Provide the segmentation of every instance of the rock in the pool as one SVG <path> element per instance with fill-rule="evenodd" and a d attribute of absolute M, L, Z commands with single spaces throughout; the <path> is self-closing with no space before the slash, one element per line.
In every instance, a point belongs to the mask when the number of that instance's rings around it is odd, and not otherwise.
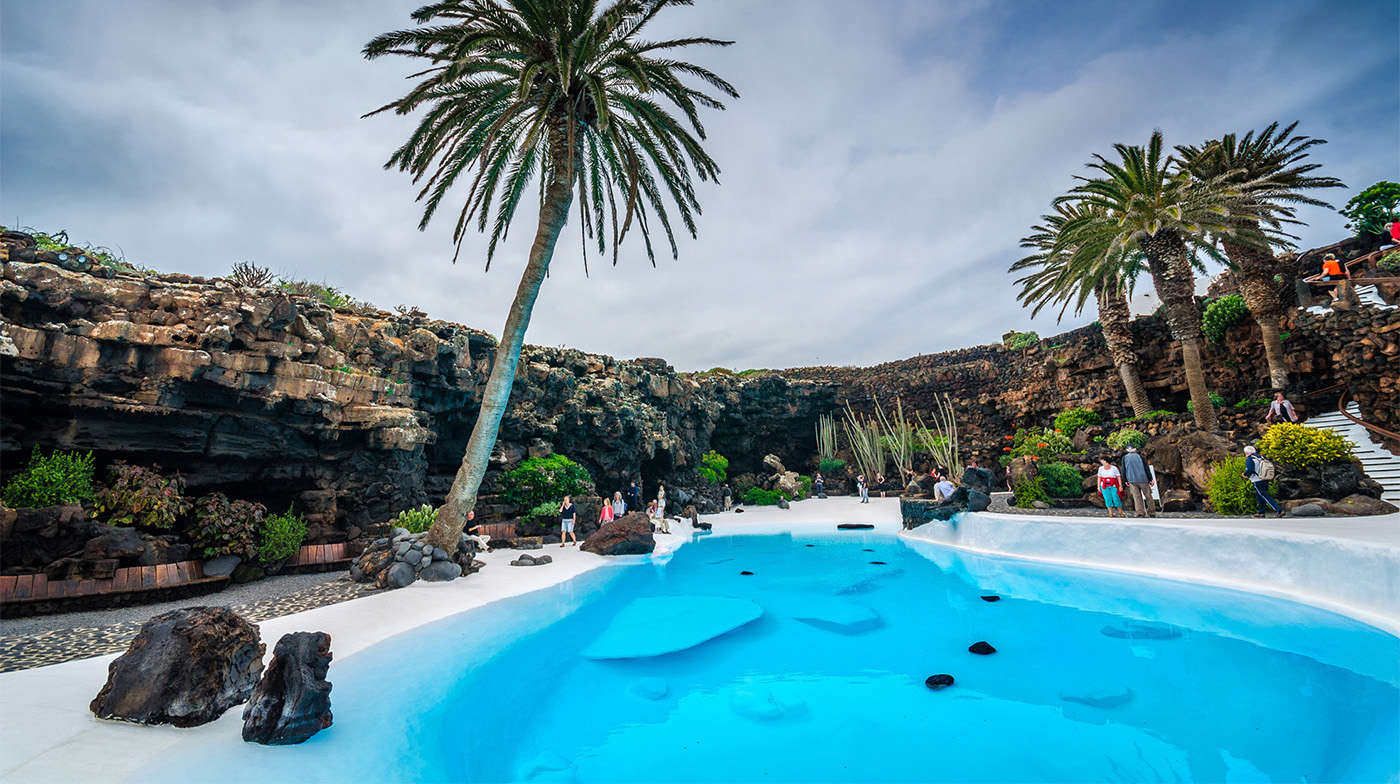
<path fill-rule="evenodd" d="M 980 641 L 975 643 L 968 648 L 969 652 L 980 655 L 988 655 L 996 653 L 996 649 L 991 645 L 985 641 Z"/>
<path fill-rule="evenodd" d="M 849 636 L 864 633 L 885 626 L 882 617 L 874 610 L 858 603 L 836 599 L 828 599 L 821 597 L 812 597 L 804 601 L 802 609 L 799 614 L 794 615 L 795 619 L 816 628 Z"/>
<path fill-rule="evenodd" d="M 867 530 L 875 528 L 874 524 L 854 523 L 842 523 L 837 525 L 837 528 L 841 530 Z"/>
<path fill-rule="evenodd" d="M 329 697 L 332 687 L 326 678 L 332 656 L 330 648 L 331 637 L 323 632 L 296 632 L 284 635 L 275 646 L 273 658 L 244 711 L 242 737 L 246 741 L 269 745 L 289 745 L 301 743 L 332 724 Z"/>
<path fill-rule="evenodd" d="M 764 612 L 760 606 L 745 599 L 705 596 L 668 596 L 636 599 L 622 609 L 598 638 L 582 652 L 589 659 L 624 659 L 657 656 L 691 648 L 739 628 L 759 618 Z"/>
<path fill-rule="evenodd" d="M 645 677 L 633 682 L 629 687 L 629 691 L 640 698 L 651 700 L 659 700 L 665 697 L 669 691 L 668 683 L 663 679 L 654 677 Z"/>
<path fill-rule="evenodd" d="M 110 663 L 108 680 L 89 707 L 97 717 L 146 724 L 170 724 L 180 727 L 192 727 L 215 720 L 228 709 L 247 700 L 263 671 L 262 657 L 265 651 L 257 626 L 226 607 L 195 607 L 171 611 L 148 619 L 123 655 Z"/>
<path fill-rule="evenodd" d="M 954 684 L 954 677 L 948 674 L 936 674 L 928 677 L 925 682 L 926 687 L 932 690 L 942 690 Z"/>
<path fill-rule="evenodd" d="M 1107 625 L 1100 632 L 1106 636 L 1122 639 L 1145 640 L 1163 640 L 1180 638 L 1183 632 L 1181 628 L 1170 624 L 1159 622 L 1135 620 L 1129 620 Z"/>
<path fill-rule="evenodd" d="M 983 601 L 991 603 L 995 602 L 1000 601 L 1001 597 L 996 595 L 984 595 L 980 597 Z"/>
<path fill-rule="evenodd" d="M 1132 700 L 1134 696 L 1132 689 L 1125 685 L 1102 687 L 1093 687 L 1082 689 L 1069 689 L 1063 690 L 1058 694 L 1062 700 L 1078 703 L 1100 708 L 1113 708 L 1122 706 Z"/>

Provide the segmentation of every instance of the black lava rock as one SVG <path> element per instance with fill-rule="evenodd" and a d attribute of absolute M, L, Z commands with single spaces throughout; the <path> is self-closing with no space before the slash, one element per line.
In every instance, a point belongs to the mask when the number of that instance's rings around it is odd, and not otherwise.
<path fill-rule="evenodd" d="M 994 595 L 984 595 L 980 597 L 983 601 L 988 602 L 995 602 L 1000 601 L 1001 597 Z"/>
<path fill-rule="evenodd" d="M 996 653 L 996 649 L 988 643 L 984 641 L 979 641 L 968 648 L 969 652 L 981 655 L 988 655 Z"/>
<path fill-rule="evenodd" d="M 838 524 L 837 528 L 841 530 L 866 530 L 876 527 L 872 524 L 856 523 L 844 523 Z"/>
<path fill-rule="evenodd" d="M 740 574 L 743 575 L 748 576 L 752 576 L 754 573 L 750 571 L 741 571 Z"/>
<path fill-rule="evenodd" d="M 326 678 L 332 655 L 330 649 L 331 637 L 323 632 L 297 632 L 284 635 L 275 646 L 273 658 L 244 710 L 242 736 L 245 741 L 269 745 L 289 745 L 301 743 L 332 724 L 329 695 L 332 687 Z"/>
<path fill-rule="evenodd" d="M 932 690 L 942 690 L 954 684 L 954 677 L 948 674 L 936 674 L 928 677 L 925 682 L 926 687 Z"/>

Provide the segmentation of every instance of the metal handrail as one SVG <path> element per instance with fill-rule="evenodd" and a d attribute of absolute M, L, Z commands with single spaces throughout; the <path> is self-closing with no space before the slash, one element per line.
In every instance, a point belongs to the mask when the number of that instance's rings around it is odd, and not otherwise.
<path fill-rule="evenodd" d="M 1353 423 L 1361 426 L 1369 431 L 1376 433 L 1395 441 L 1400 442 L 1400 433 L 1395 433 L 1380 427 L 1367 423 L 1360 419 L 1352 415 L 1346 410 L 1347 398 L 1351 394 L 1350 389 L 1346 389 L 1340 397 L 1338 404 L 1339 412 L 1345 417 Z"/>

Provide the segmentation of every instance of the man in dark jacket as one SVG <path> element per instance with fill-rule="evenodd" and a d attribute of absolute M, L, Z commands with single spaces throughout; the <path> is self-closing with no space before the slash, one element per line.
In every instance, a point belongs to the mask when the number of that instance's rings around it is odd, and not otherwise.
<path fill-rule="evenodd" d="M 1257 512 L 1256 517 L 1263 517 L 1268 511 L 1272 511 L 1277 517 L 1283 517 L 1285 513 L 1277 501 L 1270 495 L 1268 490 L 1269 480 L 1262 478 L 1259 474 L 1259 470 L 1262 460 L 1254 446 L 1247 446 L 1245 450 L 1246 458 L 1244 476 L 1250 481 L 1255 493 L 1257 504 Z"/>
<path fill-rule="evenodd" d="M 1139 454 L 1135 446 L 1129 445 L 1121 463 L 1123 479 L 1127 486 L 1127 494 L 1131 497 L 1136 517 L 1155 517 L 1155 507 L 1152 492 L 1152 479 L 1144 460 Z"/>

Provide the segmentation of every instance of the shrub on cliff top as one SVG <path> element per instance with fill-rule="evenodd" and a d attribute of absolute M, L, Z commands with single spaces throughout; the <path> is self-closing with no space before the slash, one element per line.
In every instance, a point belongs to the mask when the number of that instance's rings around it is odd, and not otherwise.
<path fill-rule="evenodd" d="M 1100 415 L 1090 410 L 1083 408 L 1072 408 L 1058 414 L 1054 421 L 1054 429 L 1067 436 L 1071 437 L 1081 429 L 1088 426 L 1099 424 L 1101 420 Z"/>
<path fill-rule="evenodd" d="M 161 530 L 173 528 L 180 517 L 190 510 L 192 504 L 183 496 L 184 482 L 178 475 L 167 478 L 159 473 L 158 467 L 148 468 L 117 461 L 109 469 L 109 485 L 98 493 L 94 505 L 94 516 L 112 525 Z"/>
<path fill-rule="evenodd" d="M 1031 347 L 1038 344 L 1040 339 L 1037 333 L 1033 331 L 1023 332 L 1011 331 L 1004 339 L 1004 344 L 1008 349 L 1015 350 L 1020 350 Z"/>
<path fill-rule="evenodd" d="M 1349 440 L 1331 430 L 1319 429 L 1292 423 L 1279 423 L 1270 427 L 1259 443 L 1259 451 L 1272 461 L 1297 468 L 1302 468 L 1349 459 L 1352 455 L 1353 445 Z"/>
<path fill-rule="evenodd" d="M 564 496 L 582 495 L 592 488 L 593 480 L 586 470 L 562 454 L 555 454 L 545 457 L 531 457 L 503 475 L 500 481 L 501 500 L 522 508 L 533 508 L 547 502 L 560 502 Z"/>
<path fill-rule="evenodd" d="M 82 454 L 54 451 L 47 458 L 36 444 L 26 468 L 11 478 L 0 495 L 6 505 L 16 508 L 38 508 L 63 504 L 84 503 L 92 500 L 94 495 L 93 482 L 94 467 L 91 453 Z"/>
<path fill-rule="evenodd" d="M 289 509 L 286 513 L 270 515 L 263 519 L 257 551 L 259 562 L 265 565 L 294 556 L 302 545 L 307 529 L 307 523 L 301 515 L 295 514 Z"/>

